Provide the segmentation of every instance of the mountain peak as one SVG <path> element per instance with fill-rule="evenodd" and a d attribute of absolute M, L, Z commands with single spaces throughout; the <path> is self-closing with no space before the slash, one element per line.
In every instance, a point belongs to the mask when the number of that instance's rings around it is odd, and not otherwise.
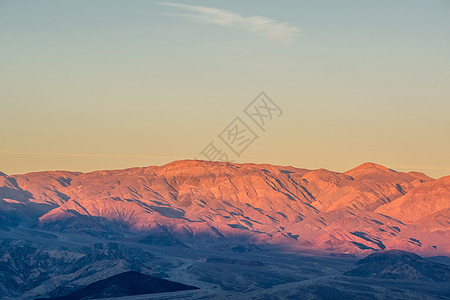
<path fill-rule="evenodd" d="M 231 163 L 226 162 L 212 161 L 199 160 L 188 159 L 184 160 L 179 160 L 171 162 L 162 166 L 162 168 L 166 169 L 179 168 L 186 168 L 202 166 L 206 167 L 207 166 L 223 166 Z"/>
<path fill-rule="evenodd" d="M 353 170 L 357 169 L 364 170 L 374 169 L 383 170 L 387 170 L 394 171 L 391 169 L 389 169 L 382 165 L 375 163 L 371 162 L 367 162 L 360 165 L 353 169 Z"/>
<path fill-rule="evenodd" d="M 174 161 L 160 167 L 161 172 L 168 174 L 177 174 L 184 173 L 197 176 L 207 173 L 223 172 L 227 166 L 233 165 L 231 163 L 225 162 L 212 161 L 194 160 L 180 160 L 178 161 Z"/>
<path fill-rule="evenodd" d="M 353 177 L 358 176 L 363 176 L 371 174 L 383 174 L 396 173 L 396 171 L 375 163 L 370 162 L 366 162 L 348 171 L 344 172 L 344 173 Z"/>

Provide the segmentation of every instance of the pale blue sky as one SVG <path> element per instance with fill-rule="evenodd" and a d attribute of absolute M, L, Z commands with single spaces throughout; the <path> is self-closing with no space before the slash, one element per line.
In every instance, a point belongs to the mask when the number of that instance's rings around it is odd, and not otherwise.
<path fill-rule="evenodd" d="M 232 159 L 239 162 L 264 162 L 343 171 L 366 161 L 376 162 L 400 170 L 419 170 L 437 178 L 450 173 L 450 1 L 360 1 L 120 1 L 0 1 L 0 117 L 4 124 L 0 132 L 0 170 L 11 173 L 50 169 L 88 170 L 161 164 L 174 160 L 194 157 L 231 122 L 260 91 L 265 91 L 284 111 L 283 116 L 271 123 L 267 131 L 238 158 Z"/>

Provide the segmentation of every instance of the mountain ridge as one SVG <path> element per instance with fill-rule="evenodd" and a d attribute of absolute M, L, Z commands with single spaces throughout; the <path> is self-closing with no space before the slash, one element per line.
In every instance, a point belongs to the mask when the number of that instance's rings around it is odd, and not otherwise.
<path fill-rule="evenodd" d="M 20 222 L 50 230 L 91 234 L 110 234 L 144 233 L 150 236 L 164 234 L 192 245 L 201 241 L 211 241 L 248 239 L 249 243 L 280 244 L 295 248 L 310 247 L 332 251 L 357 253 L 383 250 L 392 247 L 419 252 L 425 251 L 448 253 L 450 248 L 444 241 L 448 238 L 448 211 L 450 199 L 450 181 L 440 179 L 436 180 L 418 172 L 399 172 L 374 163 L 365 163 L 343 173 L 322 169 L 310 170 L 293 167 L 264 164 L 243 164 L 190 160 L 182 160 L 160 166 L 136 167 L 119 170 L 101 170 L 89 172 L 49 171 L 12 175 L 0 175 L 0 209 L 6 212 L 4 224 L 12 226 Z M 424 202 L 413 195 L 424 189 L 431 194 L 439 186 L 443 192 L 433 209 L 425 213 L 419 204 Z M 408 216 L 415 214 L 415 219 L 395 214 L 395 208 L 405 201 L 410 204 Z M 14 219 L 16 215 L 28 215 L 13 222 L 8 217 Z"/>

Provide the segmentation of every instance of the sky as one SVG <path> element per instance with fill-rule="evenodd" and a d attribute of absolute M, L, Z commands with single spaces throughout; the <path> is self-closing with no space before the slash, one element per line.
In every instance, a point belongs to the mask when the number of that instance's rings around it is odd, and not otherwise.
<path fill-rule="evenodd" d="M 450 174 L 450 0 L 392 0 L 242 1 L 229 0 L 217 1 L 111 1 L 16 1 L 0 0 L 0 170 L 8 174 L 47 170 L 89 171 L 165 164 L 175 160 L 212 158 L 211 153 L 221 153 L 213 158 L 241 162 L 267 163 L 312 169 L 321 168 L 337 171 L 345 171 L 365 162 L 374 162 L 399 171 L 420 171 L 436 178 Z M 248 137 L 237 135 L 245 129 Z"/>

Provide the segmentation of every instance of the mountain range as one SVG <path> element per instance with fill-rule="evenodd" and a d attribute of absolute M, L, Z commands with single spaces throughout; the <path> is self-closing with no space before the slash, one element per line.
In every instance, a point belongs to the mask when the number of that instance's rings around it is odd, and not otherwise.
<path fill-rule="evenodd" d="M 292 250 L 315 249 L 343 253 L 361 254 L 391 249 L 399 249 L 433 255 L 450 254 L 450 175 L 435 180 L 420 172 L 399 172 L 374 163 L 366 163 L 343 173 L 322 169 L 310 170 L 286 166 L 186 160 L 173 162 L 163 166 L 138 167 L 121 170 L 104 170 L 85 173 L 64 171 L 49 171 L 15 175 L 0 174 L 0 233 L 14 228 L 35 228 L 51 232 L 66 233 L 163 245 L 177 245 L 181 247 L 220 245 L 247 247 L 270 245 Z"/>

